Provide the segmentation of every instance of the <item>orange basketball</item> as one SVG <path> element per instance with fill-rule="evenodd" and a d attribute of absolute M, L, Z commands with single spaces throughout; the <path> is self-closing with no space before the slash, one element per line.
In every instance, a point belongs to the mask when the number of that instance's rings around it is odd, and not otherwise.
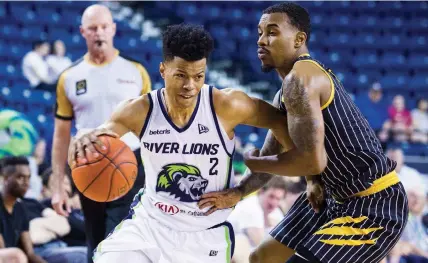
<path fill-rule="evenodd" d="M 104 151 L 98 145 L 94 146 L 99 153 L 99 157 L 95 158 L 90 154 L 87 155 L 87 163 L 78 162 L 76 166 L 72 170 L 72 178 L 77 188 L 82 194 L 88 198 L 98 202 L 109 202 L 117 199 L 123 196 L 132 188 L 137 176 L 137 163 L 135 155 L 129 147 L 121 140 L 110 136 L 102 135 L 99 137 L 106 147 Z"/>

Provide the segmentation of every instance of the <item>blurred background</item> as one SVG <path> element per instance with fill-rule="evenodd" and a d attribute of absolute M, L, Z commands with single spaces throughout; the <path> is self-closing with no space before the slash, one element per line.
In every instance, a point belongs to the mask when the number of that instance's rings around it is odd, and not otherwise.
<path fill-rule="evenodd" d="M 428 247 L 426 207 L 428 183 L 428 2 L 385 2 L 363 1 L 359 2 L 341 1 L 336 2 L 314 1 L 299 3 L 307 8 L 311 16 L 312 32 L 309 46 L 310 54 L 334 71 L 377 133 L 388 156 L 397 161 L 397 170 L 409 194 L 411 213 L 415 213 L 417 227 L 408 231 L 422 231 L 421 235 L 403 240 L 402 246 L 410 249 L 393 251 L 389 258 L 390 262 L 423 262 L 410 256 L 415 254 L 427 260 Z M 25 155 L 29 157 L 41 184 L 48 189 L 45 173 L 49 171 L 54 119 L 55 89 L 38 89 L 40 82 L 54 87 L 59 74 L 73 62 L 82 57 L 86 51 L 86 44 L 79 32 L 81 16 L 86 7 L 97 2 L 70 1 L 54 2 L 0 2 L 0 157 L 11 155 Z M 101 2 L 111 8 L 117 27 L 115 45 L 121 52 L 141 62 L 149 72 L 154 89 L 162 88 L 163 84 L 158 70 L 162 49 L 161 32 L 167 25 L 184 22 L 204 25 L 215 39 L 216 47 L 210 60 L 206 82 L 219 88 L 232 88 L 244 90 L 250 95 L 270 101 L 282 83 L 275 72 L 262 74 L 257 56 L 257 26 L 262 10 L 274 3 L 261 1 L 245 2 L 180 2 L 159 1 L 155 2 Z M 233 219 L 238 242 L 235 262 L 246 262 L 246 256 L 260 241 L 248 236 L 248 228 L 262 228 L 265 233 L 278 222 L 298 195 L 305 190 L 304 182 L 288 180 L 284 186 L 279 182 L 273 183 L 255 196 L 259 201 L 262 213 L 271 214 L 272 220 L 258 225 L 251 222 L 244 223 L 245 209 L 239 209 L 243 214 L 236 212 Z M 267 131 L 245 126 L 235 129 L 238 138 L 234 167 L 239 179 L 245 170 L 241 153 L 255 146 L 261 148 Z M 36 77 L 28 75 L 28 68 L 40 69 Z M 32 197 L 41 198 L 41 192 L 33 192 Z M 31 57 L 36 54 L 43 59 L 38 60 Z"/>

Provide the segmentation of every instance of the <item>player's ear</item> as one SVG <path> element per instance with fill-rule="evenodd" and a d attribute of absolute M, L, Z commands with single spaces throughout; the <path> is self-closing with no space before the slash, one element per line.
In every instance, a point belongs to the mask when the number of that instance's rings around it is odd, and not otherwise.
<path fill-rule="evenodd" d="M 160 62 L 159 69 L 160 74 L 163 79 L 165 79 L 165 67 L 164 62 Z"/>
<path fill-rule="evenodd" d="M 304 32 L 298 32 L 296 35 L 295 41 L 295 45 L 294 46 L 296 49 L 301 47 L 306 43 L 307 37 L 306 33 Z"/>

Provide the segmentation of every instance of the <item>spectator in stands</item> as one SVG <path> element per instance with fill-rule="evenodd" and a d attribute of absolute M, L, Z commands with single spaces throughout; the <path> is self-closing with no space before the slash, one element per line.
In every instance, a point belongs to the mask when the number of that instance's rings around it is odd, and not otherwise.
<path fill-rule="evenodd" d="M 417 108 L 413 110 L 412 110 L 411 114 L 412 118 L 414 131 L 411 138 L 413 142 L 426 143 L 428 143 L 428 100 L 426 99 L 420 99 L 417 104 Z"/>
<path fill-rule="evenodd" d="M 53 209 L 46 206 L 37 200 L 24 198 L 22 201 L 27 210 L 29 219 L 29 231 L 34 247 L 34 251 L 48 262 L 51 263 L 67 263 L 82 262 L 86 261 L 87 255 L 87 248 L 84 246 L 80 246 L 70 247 L 61 239 L 70 234 L 72 230 L 68 218 L 58 215 Z"/>
<path fill-rule="evenodd" d="M 398 174 L 401 181 L 406 191 L 409 191 L 416 187 L 423 187 L 425 193 L 428 193 L 427 185 L 426 181 L 422 175 L 415 169 L 408 166 L 404 164 L 404 154 L 401 148 L 391 148 L 387 150 L 386 154 L 390 159 L 394 160 L 397 164 L 395 169 Z"/>
<path fill-rule="evenodd" d="M 423 222 L 424 210 L 426 207 L 426 193 L 422 186 L 416 186 L 410 190 L 406 190 L 408 195 L 410 215 L 402 236 L 399 242 L 391 252 L 390 259 L 390 263 L 400 263 L 400 257 L 405 259 L 407 263 L 428 263 L 428 235 L 427 228 Z"/>
<path fill-rule="evenodd" d="M 26 209 L 20 199 L 22 199 L 29 187 L 30 170 L 28 161 L 26 157 L 5 157 L 0 160 L 0 173 L 4 178 L 4 185 L 3 190 L 0 196 L 0 248 L 22 248 L 29 261 L 38 263 L 41 262 L 45 263 L 46 261 L 34 253 L 33 245 L 29 232 L 29 223 Z M 17 250 L 13 251 L 18 258 L 20 258 L 20 253 Z"/>
<path fill-rule="evenodd" d="M 286 214 L 297 199 L 301 194 L 302 192 L 306 191 L 306 181 L 303 177 L 299 177 L 300 180 L 296 182 L 297 181 L 286 180 L 286 178 L 284 178 L 286 183 L 286 195 L 284 199 L 283 198 L 280 204 L 280 207 L 284 214 Z"/>
<path fill-rule="evenodd" d="M 67 57 L 65 55 L 66 50 L 64 42 L 60 40 L 56 40 L 53 44 L 52 53 L 47 57 L 46 61 L 49 67 L 49 72 L 50 78 L 52 81 L 56 81 L 62 71 L 71 66 L 72 63 L 70 59 Z"/>
<path fill-rule="evenodd" d="M 385 98 L 383 97 L 383 93 L 382 88 L 380 83 L 376 82 L 372 84 L 372 85 L 368 92 L 368 96 L 362 96 L 357 98 L 356 103 L 364 116 L 366 117 L 370 125 L 375 131 L 377 134 L 381 130 L 384 123 L 388 118 L 387 106 Z"/>
<path fill-rule="evenodd" d="M 49 76 L 49 70 L 48 65 L 44 59 L 48 55 L 50 50 L 50 46 L 48 42 L 44 41 L 36 41 L 33 45 L 33 50 L 29 52 L 25 55 L 23 59 L 22 66 L 23 73 L 29 82 L 31 87 L 37 89 L 50 90 L 54 90 L 53 82 Z"/>
<path fill-rule="evenodd" d="M 42 189 L 42 178 L 41 180 L 40 175 L 48 166 L 45 160 L 46 148 L 46 142 L 44 139 L 40 139 L 36 145 L 32 156 L 28 158 L 30 166 L 31 173 L 30 182 L 30 186 L 25 196 L 27 198 L 31 198 L 38 199 L 41 197 Z"/>
<path fill-rule="evenodd" d="M 234 257 L 234 263 L 243 262 L 247 262 L 252 249 L 258 246 L 271 229 L 274 226 L 282 220 L 285 214 L 280 210 L 279 205 L 286 195 L 286 184 L 282 177 L 275 177 L 261 190 L 257 194 L 248 197 L 238 204 L 228 219 L 232 224 L 234 228 L 236 237 L 236 254 Z"/>
<path fill-rule="evenodd" d="M 379 135 L 381 141 L 387 141 L 391 135 L 395 141 L 400 142 L 408 141 L 412 133 L 412 120 L 410 112 L 405 107 L 405 98 L 401 95 L 396 95 L 393 99 L 392 105 L 388 110 L 389 119 L 384 123 L 381 133 Z"/>
<path fill-rule="evenodd" d="M 71 228 L 70 232 L 65 236 L 61 239 L 70 246 L 85 246 L 86 242 L 85 229 L 83 213 L 81 207 L 79 196 L 77 189 L 73 188 L 70 177 L 70 172 L 67 168 L 67 176 L 64 176 L 63 188 L 65 189 L 68 195 L 71 208 L 71 212 L 67 218 Z M 42 196 L 43 194 L 43 199 L 41 203 L 45 206 L 52 208 L 51 200 L 52 196 L 52 183 L 50 179 L 52 174 L 52 169 L 48 168 L 42 175 L 43 187 Z"/>

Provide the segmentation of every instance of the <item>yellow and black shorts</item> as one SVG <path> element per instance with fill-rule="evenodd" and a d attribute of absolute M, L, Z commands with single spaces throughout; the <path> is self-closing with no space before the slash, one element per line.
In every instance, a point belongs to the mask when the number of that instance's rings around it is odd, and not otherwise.
<path fill-rule="evenodd" d="M 308 251 L 322 263 L 373 263 L 381 261 L 398 241 L 406 224 L 408 215 L 408 206 L 406 193 L 395 172 L 393 172 L 378 180 L 367 190 L 345 200 L 335 200 L 332 196 L 326 199 L 327 204 L 324 210 L 316 214 L 307 200 L 305 192 L 298 198 L 285 217 L 270 233 L 272 237 L 286 246 L 303 254 Z M 393 185 L 386 183 L 386 181 L 393 182 Z"/>

